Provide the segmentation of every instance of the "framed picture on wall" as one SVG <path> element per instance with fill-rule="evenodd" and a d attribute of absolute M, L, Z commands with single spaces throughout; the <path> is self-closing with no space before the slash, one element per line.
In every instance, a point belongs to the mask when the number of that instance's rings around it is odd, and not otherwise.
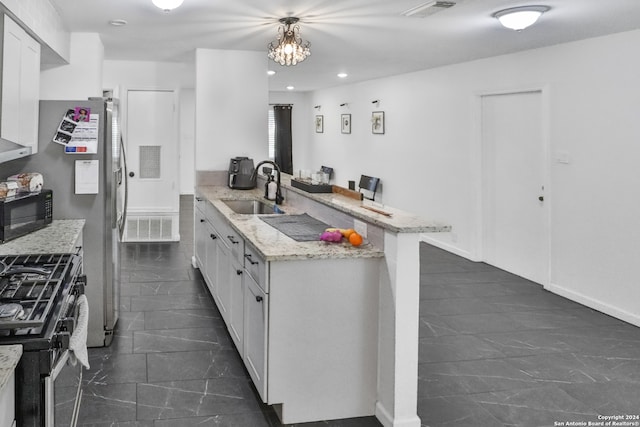
<path fill-rule="evenodd" d="M 342 114 L 341 117 L 341 132 L 344 134 L 350 134 L 351 132 L 351 114 Z"/>
<path fill-rule="evenodd" d="M 315 132 L 318 133 L 323 133 L 323 115 L 316 115 L 315 118 Z"/>
<path fill-rule="evenodd" d="M 375 134 L 384 134 L 385 132 L 384 113 L 383 111 L 374 111 L 376 112 L 372 112 L 372 119 L 371 117 L 372 125 L 372 133 Z"/>

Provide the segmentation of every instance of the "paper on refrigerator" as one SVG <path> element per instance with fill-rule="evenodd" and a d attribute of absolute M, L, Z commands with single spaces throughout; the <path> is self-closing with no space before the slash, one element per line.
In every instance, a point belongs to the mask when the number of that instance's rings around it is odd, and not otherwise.
<path fill-rule="evenodd" d="M 76 107 L 73 109 L 68 109 L 61 121 L 52 141 L 65 146 L 65 153 L 70 154 L 97 154 L 99 129 L 99 114 L 91 113 L 89 107 Z"/>

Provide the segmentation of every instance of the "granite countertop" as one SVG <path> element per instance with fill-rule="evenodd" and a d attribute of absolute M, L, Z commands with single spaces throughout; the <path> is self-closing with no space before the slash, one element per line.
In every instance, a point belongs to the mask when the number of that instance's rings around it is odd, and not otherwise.
<path fill-rule="evenodd" d="M 85 223 L 85 219 L 77 219 L 75 220 L 54 220 L 52 223 L 41 229 L 7 242 L 0 244 L 0 255 L 38 254 L 55 253 L 72 253 L 76 252 L 76 242 L 81 233 Z"/>
<path fill-rule="evenodd" d="M 362 246 L 356 247 L 347 242 L 331 243 L 320 241 L 298 242 L 275 229 L 255 215 L 244 215 L 235 213 L 221 200 L 240 199 L 260 200 L 268 204 L 274 203 L 264 200 L 262 189 L 244 190 L 233 190 L 225 186 L 198 186 L 197 191 L 228 219 L 232 226 L 261 253 L 267 261 L 305 259 L 369 258 L 383 257 L 385 252 L 366 242 Z M 392 218 L 361 208 L 361 202 L 338 194 L 310 194 L 300 190 L 301 194 L 326 205 L 394 232 L 407 232 L 450 231 L 450 226 L 439 225 L 399 210 L 385 207 L 385 211 L 392 212 Z M 286 205 L 286 200 L 282 207 L 288 215 L 304 213 L 293 206 Z M 288 186 L 289 180 L 284 180 L 283 185 L 290 192 L 299 190 Z"/>
<path fill-rule="evenodd" d="M 22 345 L 6 345 L 4 346 L 0 346 L 0 391 L 2 391 L 16 367 L 22 355 Z"/>
<path fill-rule="evenodd" d="M 310 193 L 290 185 L 292 176 L 287 174 L 282 174 L 281 179 L 281 186 L 289 191 L 296 192 L 308 198 L 348 214 L 359 219 L 376 225 L 384 229 L 397 233 L 410 233 L 447 232 L 451 231 L 451 226 L 424 218 L 412 213 L 384 205 L 380 205 L 366 200 L 364 201 L 354 199 L 335 193 Z M 389 216 L 374 212 L 362 206 L 372 207 L 390 214 Z"/>

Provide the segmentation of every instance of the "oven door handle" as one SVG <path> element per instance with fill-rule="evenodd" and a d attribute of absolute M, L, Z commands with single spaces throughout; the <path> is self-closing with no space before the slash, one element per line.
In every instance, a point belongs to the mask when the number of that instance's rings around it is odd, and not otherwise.
<path fill-rule="evenodd" d="M 55 422 L 55 394 L 54 383 L 60 373 L 69 362 L 70 354 L 70 350 L 65 350 L 58 359 L 49 376 L 45 378 L 45 384 L 46 414 L 45 427 L 53 427 Z M 72 414 L 70 427 L 74 427 L 77 426 L 79 412 L 82 394 L 82 381 L 83 367 L 79 362 L 77 368 L 80 369 L 80 373 L 74 406 Z"/>

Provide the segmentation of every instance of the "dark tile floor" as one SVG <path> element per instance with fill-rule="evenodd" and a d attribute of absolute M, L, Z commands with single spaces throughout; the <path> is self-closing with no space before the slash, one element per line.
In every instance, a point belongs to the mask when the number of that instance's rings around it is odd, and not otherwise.
<path fill-rule="evenodd" d="M 418 410 L 423 426 L 553 426 L 555 422 L 598 420 L 597 415 L 640 415 L 640 329 L 548 293 L 535 284 L 482 263 L 474 263 L 423 243 L 421 247 L 421 268 L 419 396 Z M 261 403 L 198 272 L 191 267 L 193 233 L 191 197 L 183 197 L 181 204 L 181 243 L 124 244 L 122 312 L 113 343 L 109 348 L 90 349 L 91 370 L 85 373 L 85 390 L 80 419 L 81 426 L 106 427 L 182 427 L 187 426 L 266 427 L 281 426 L 272 409 Z M 311 424 L 304 426 L 380 427 L 373 417 Z"/>

